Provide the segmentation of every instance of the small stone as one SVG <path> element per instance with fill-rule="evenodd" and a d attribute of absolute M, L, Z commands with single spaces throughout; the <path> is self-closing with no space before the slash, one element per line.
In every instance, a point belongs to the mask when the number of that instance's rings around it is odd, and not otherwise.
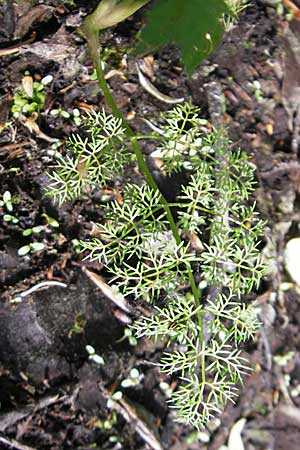
<path fill-rule="evenodd" d="M 285 248 L 284 255 L 284 259 L 285 267 L 290 276 L 294 282 L 300 285 L 300 238 L 294 238 L 289 240 Z"/>

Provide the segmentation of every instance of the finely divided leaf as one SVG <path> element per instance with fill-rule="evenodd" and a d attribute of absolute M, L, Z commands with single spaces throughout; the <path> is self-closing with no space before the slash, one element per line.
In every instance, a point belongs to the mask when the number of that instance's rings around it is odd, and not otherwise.
<path fill-rule="evenodd" d="M 137 53 L 146 53 L 157 49 L 162 46 L 171 43 L 175 44 L 181 49 L 183 62 L 189 75 L 191 75 L 201 60 L 208 56 L 219 41 L 224 30 L 222 23 L 220 19 L 224 13 L 229 13 L 224 0 L 158 0 L 148 12 L 146 25 L 141 34 L 141 40 L 137 46 Z"/>

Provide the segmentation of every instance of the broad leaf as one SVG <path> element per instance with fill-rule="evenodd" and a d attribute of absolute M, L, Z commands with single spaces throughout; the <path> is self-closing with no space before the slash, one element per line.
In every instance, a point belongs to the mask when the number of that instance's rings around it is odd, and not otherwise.
<path fill-rule="evenodd" d="M 102 0 L 98 5 L 95 11 L 85 19 L 82 28 L 83 30 L 88 28 L 89 32 L 101 30 L 112 26 L 126 19 L 136 11 L 150 1 L 148 0 Z"/>
<path fill-rule="evenodd" d="M 176 45 L 181 49 L 183 61 L 187 71 L 191 75 L 197 66 L 204 58 L 208 56 L 219 41 L 224 30 L 221 19 L 223 13 L 228 13 L 228 9 L 224 0 L 158 0 L 148 12 L 146 24 L 140 36 L 141 40 L 136 48 L 136 52 L 141 54 L 155 50 L 167 44 L 172 43 Z"/>

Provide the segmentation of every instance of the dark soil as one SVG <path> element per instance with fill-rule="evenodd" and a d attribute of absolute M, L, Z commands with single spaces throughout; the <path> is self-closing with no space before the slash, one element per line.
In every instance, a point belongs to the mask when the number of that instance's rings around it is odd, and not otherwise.
<path fill-rule="evenodd" d="M 87 262 L 77 251 L 73 241 L 92 236 L 94 223 L 101 220 L 101 193 L 58 207 L 43 193 L 49 181 L 46 173 L 53 160 L 53 143 L 57 139 L 63 142 L 77 128 L 73 119 L 50 115 L 50 111 L 59 108 L 70 113 L 76 108 L 81 112 L 106 107 L 98 85 L 89 79 L 93 70 L 85 42 L 75 31 L 87 10 L 84 1 L 63 2 L 49 0 L 45 3 L 3 0 L 0 4 L 0 158 L 1 194 L 8 190 L 13 198 L 13 215 L 19 220 L 15 224 L 3 220 L 7 211 L 5 205 L 0 208 L 0 278 L 2 299 L 0 305 L 0 449 L 125 449 L 196 449 L 218 450 L 224 444 L 231 450 L 298 450 L 300 446 L 300 304 L 299 287 L 292 284 L 287 291 L 282 283 L 291 281 L 284 269 L 283 254 L 285 244 L 290 238 L 299 236 L 300 207 L 299 202 L 300 170 L 299 158 L 300 96 L 300 21 L 288 21 L 276 11 L 276 0 L 253 1 L 230 32 L 226 33 L 218 50 L 188 79 L 182 69 L 179 52 L 173 48 L 166 48 L 155 55 L 148 72 L 159 91 L 174 97 L 184 97 L 201 107 L 203 117 L 211 119 L 215 109 L 208 94 L 214 81 L 221 85 L 225 106 L 222 121 L 228 128 L 233 143 L 247 150 L 251 161 L 257 168 L 257 187 L 255 195 L 260 212 L 268 222 L 263 250 L 272 260 L 272 270 L 255 295 L 260 311 L 261 331 L 247 351 L 254 371 L 245 381 L 236 405 L 228 405 L 221 417 L 199 434 L 175 422 L 175 415 L 166 407 L 166 396 L 160 385 L 165 379 L 151 363 L 158 360 L 161 348 L 145 341 L 132 346 L 122 338 L 126 324 L 131 318 L 105 297 L 88 276 L 89 272 L 106 276 L 101 264 Z M 111 70 L 109 82 L 119 106 L 138 132 L 149 131 L 139 117 L 156 117 L 169 106 L 147 94 L 139 84 L 133 56 L 123 57 L 140 25 L 142 13 L 101 36 L 107 62 L 107 73 Z M 13 96 L 27 70 L 36 81 L 50 74 L 54 79 L 47 87 L 47 97 L 35 131 L 11 115 Z M 137 386 L 125 389 L 119 386 L 133 368 L 137 368 L 143 377 Z M 44 250 L 21 257 L 17 249 L 36 241 L 44 243 Z M 115 412 L 107 406 L 110 393 L 122 389 L 124 398 Z M 105 362 L 101 367 L 89 360 L 85 345 L 92 345 Z M 242 433 L 243 446 L 233 435 L 234 426 L 241 418 L 245 421 Z M 23 237 L 23 230 L 41 225 L 45 226 L 41 233 Z M 45 288 L 20 297 L 26 290 L 44 281 L 50 282 Z M 141 314 L 147 305 L 135 304 L 132 308 L 132 318 Z M 58 221 L 59 228 L 49 226 L 45 214 Z M 160 184 L 167 197 L 170 185 Z M 7 55 L 4 50 L 13 46 L 18 49 Z M 153 148 L 144 148 L 148 154 Z M 116 181 L 120 188 L 123 180 Z"/>

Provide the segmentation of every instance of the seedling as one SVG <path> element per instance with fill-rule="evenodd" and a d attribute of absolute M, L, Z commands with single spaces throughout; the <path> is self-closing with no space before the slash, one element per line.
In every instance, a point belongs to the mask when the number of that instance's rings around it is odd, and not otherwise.
<path fill-rule="evenodd" d="M 173 391 L 169 383 L 162 381 L 159 385 L 160 388 L 164 393 L 167 398 L 171 398 Z"/>
<path fill-rule="evenodd" d="M 91 360 L 97 364 L 97 365 L 101 365 L 105 364 L 104 359 L 99 355 L 95 353 L 95 349 L 90 345 L 87 345 L 85 348 L 89 355 L 89 360 Z"/>
<path fill-rule="evenodd" d="M 10 192 L 11 191 L 5 191 L 3 195 L 2 196 L 2 200 L 0 200 L 0 206 L 5 207 L 6 210 L 11 213 L 12 211 L 13 213 L 13 198 Z M 16 224 L 19 222 L 18 218 L 11 214 L 4 214 L 3 217 L 3 221 L 7 222 L 8 223 Z"/>
<path fill-rule="evenodd" d="M 130 372 L 129 377 L 125 379 L 121 382 L 121 386 L 124 388 L 132 387 L 136 386 L 140 383 L 143 378 L 143 375 L 139 373 L 139 372 L 136 368 L 132 368 Z"/>
<path fill-rule="evenodd" d="M 14 224 L 17 224 L 19 222 L 18 218 L 12 215 L 6 214 L 3 216 L 3 220 L 6 222 L 10 222 Z"/>
<path fill-rule="evenodd" d="M 76 315 L 75 320 L 68 334 L 68 337 L 70 337 L 74 334 L 83 334 L 85 329 L 86 321 L 85 316 L 84 318 L 83 314 L 80 313 Z"/>
<path fill-rule="evenodd" d="M 82 123 L 82 121 L 79 109 L 75 108 L 74 110 L 73 108 L 72 114 L 72 118 L 75 125 L 79 127 Z"/>
<path fill-rule="evenodd" d="M 44 226 L 34 226 L 36 227 L 25 229 L 22 233 L 24 237 L 29 236 L 33 234 L 38 234 L 42 232 L 46 227 Z"/>
<path fill-rule="evenodd" d="M 14 117 L 18 118 L 20 114 L 28 116 L 35 112 L 39 114 L 43 108 L 45 101 L 47 93 L 45 87 L 47 85 L 53 80 L 52 76 L 48 76 L 44 78 L 40 81 L 33 81 L 32 77 L 28 74 L 22 79 L 27 78 L 28 81 L 26 85 L 23 81 L 23 83 L 16 91 L 14 95 L 14 102 L 12 108 L 12 112 Z"/>
<path fill-rule="evenodd" d="M 260 82 L 258 80 L 254 80 L 252 84 L 254 91 L 254 96 L 257 101 L 258 102 L 262 102 L 264 98 L 263 95 L 261 88 Z"/>
<path fill-rule="evenodd" d="M 19 248 L 17 253 L 18 253 L 19 256 L 24 256 L 30 253 L 33 253 L 41 251 L 45 249 L 45 244 L 40 242 L 33 242 Z"/>
<path fill-rule="evenodd" d="M 66 111 L 61 108 L 57 108 L 59 109 L 53 109 L 50 111 L 50 115 L 55 116 L 60 116 L 67 119 L 70 118 L 70 114 Z"/>
<path fill-rule="evenodd" d="M 22 234 L 25 237 L 30 236 L 34 234 L 39 234 L 43 232 L 44 231 L 48 232 L 51 231 L 47 228 L 49 227 L 54 228 L 59 228 L 59 223 L 53 218 L 49 216 L 45 213 L 43 213 L 40 217 L 45 219 L 46 223 L 45 225 L 40 225 L 25 229 Z"/>
<path fill-rule="evenodd" d="M 275 1 L 276 7 L 276 11 L 278 15 L 282 16 L 284 13 L 284 8 L 283 1 L 281 0 L 277 0 Z"/>
<path fill-rule="evenodd" d="M 149 317 L 141 317 L 131 328 L 137 337 L 164 339 L 170 346 L 170 350 L 164 353 L 159 365 L 162 372 L 171 377 L 179 377 L 179 386 L 169 400 L 170 406 L 178 411 L 178 420 L 199 427 L 221 412 L 227 401 L 234 401 L 238 391 L 236 385 L 250 369 L 239 346 L 254 335 L 259 326 L 254 306 L 245 301 L 244 296 L 257 287 L 265 270 L 262 264 L 259 240 L 264 224 L 257 216 L 254 205 L 249 205 L 254 183 L 254 169 L 248 162 L 246 154 L 239 149 L 233 150 L 224 130 L 215 130 L 205 126 L 197 108 L 187 102 L 162 115 L 162 126 L 146 137 L 136 135 L 120 112 L 106 83 L 99 55 L 98 31 L 126 18 L 148 1 L 116 0 L 103 0 L 93 14 L 86 18 L 81 29 L 87 38 L 101 88 L 113 114 L 90 113 L 83 120 L 87 136 L 74 135 L 69 141 L 67 154 L 59 156 L 50 178 L 49 193 L 60 203 L 88 194 L 95 188 L 103 188 L 133 164 L 137 164 L 145 180 L 139 184 L 129 183 L 124 186 L 122 201 L 111 201 L 105 207 L 105 221 L 98 225 L 99 236 L 87 242 L 80 242 L 82 250 L 89 253 L 90 258 L 100 260 L 124 297 L 145 300 L 154 304 L 155 314 Z M 143 36 L 153 48 L 170 41 L 179 43 L 189 74 L 221 34 L 220 17 L 229 10 L 221 0 L 212 0 L 208 3 L 202 0 L 159 0 L 150 14 Z M 185 173 L 187 181 L 177 188 L 179 192 L 175 201 L 170 204 L 160 191 L 144 159 L 138 140 L 148 137 L 157 141 L 163 173 Z M 199 47 L 191 45 L 196 36 L 189 33 L 193 27 L 187 18 L 198 21 L 200 16 L 203 29 L 197 24 L 197 32 L 200 36 Z M 129 377 L 121 384 L 128 387 L 140 382 L 140 373 L 133 368 Z M 177 17 L 190 26 L 186 33 L 179 33 L 174 24 Z M 202 6 L 201 16 L 194 13 Z M 166 33 L 154 33 L 158 28 Z"/>
<path fill-rule="evenodd" d="M 76 253 L 81 253 L 81 248 L 80 241 L 77 239 L 73 239 L 71 242 Z"/>
<path fill-rule="evenodd" d="M 58 221 L 52 217 L 51 217 L 45 213 L 44 213 L 40 216 L 45 219 L 47 225 L 48 225 L 53 228 L 59 228 L 60 225 Z"/>
<path fill-rule="evenodd" d="M 125 328 L 124 332 L 124 336 L 117 342 L 120 342 L 125 341 L 123 340 L 128 339 L 129 344 L 132 346 L 136 346 L 137 344 L 137 340 L 134 335 L 133 331 L 129 328 Z"/>
<path fill-rule="evenodd" d="M 274 355 L 273 359 L 275 363 L 282 367 L 286 366 L 294 357 L 294 353 L 295 352 L 291 351 L 287 353 L 282 355 L 276 354 L 278 355 Z"/>
<path fill-rule="evenodd" d="M 12 197 L 10 191 L 5 191 L 3 195 L 2 196 L 2 200 L 0 200 L 0 206 L 5 206 L 5 207 L 8 212 L 12 212 L 13 210 L 13 202 Z"/>
<path fill-rule="evenodd" d="M 110 396 L 112 397 L 107 400 L 107 405 L 106 403 L 107 408 L 112 409 L 114 404 L 114 401 L 119 401 L 123 396 L 122 392 L 120 391 L 116 391 Z"/>
<path fill-rule="evenodd" d="M 105 420 L 98 419 L 93 425 L 98 427 L 103 431 L 110 431 L 117 422 L 117 414 L 115 411 L 111 411 L 108 416 Z M 117 442 L 117 441 L 113 439 L 114 440 L 110 440 L 110 442 Z"/>
<path fill-rule="evenodd" d="M 60 116 L 64 118 L 65 119 L 71 119 L 74 123 L 75 125 L 79 127 L 80 126 L 82 121 L 81 122 L 80 112 L 78 108 L 73 109 L 71 113 L 62 109 L 63 108 L 58 108 L 50 111 L 50 115 L 55 116 Z"/>

